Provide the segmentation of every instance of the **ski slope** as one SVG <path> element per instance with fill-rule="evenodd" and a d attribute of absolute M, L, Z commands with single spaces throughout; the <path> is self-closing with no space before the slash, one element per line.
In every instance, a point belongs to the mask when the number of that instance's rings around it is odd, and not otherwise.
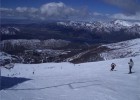
<path fill-rule="evenodd" d="M 15 66 L 13 69 L 9 70 L 2 68 L 2 76 L 8 77 L 19 78 L 26 78 L 30 80 L 28 80 L 15 85 L 9 88 L 6 88 L 0 91 L 1 98 L 0 100 L 140 100 L 140 60 L 139 62 L 140 56 L 139 56 L 132 58 L 135 64 L 133 68 L 133 74 L 128 74 L 128 62 L 130 58 L 118 59 L 105 61 L 86 63 L 79 64 L 63 63 L 57 63 L 35 64 L 15 64 Z M 112 62 L 116 63 L 117 67 L 115 69 L 116 71 L 111 72 L 110 69 L 110 65 Z"/>

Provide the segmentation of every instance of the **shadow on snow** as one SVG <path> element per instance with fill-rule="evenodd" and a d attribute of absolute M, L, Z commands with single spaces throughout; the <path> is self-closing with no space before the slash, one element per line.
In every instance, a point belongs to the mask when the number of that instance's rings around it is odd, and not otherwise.
<path fill-rule="evenodd" d="M 7 89 L 17 85 L 18 84 L 22 83 L 26 81 L 31 80 L 31 79 L 24 78 L 10 77 L 1 76 L 1 83 L 0 90 Z"/>
<path fill-rule="evenodd" d="M 55 88 L 65 86 L 67 86 L 71 89 L 82 88 L 96 85 L 102 85 L 98 83 L 98 80 L 93 80 L 95 81 L 91 81 L 79 82 L 74 82 L 68 83 L 57 85 L 44 87 L 38 88 L 30 88 L 16 89 L 7 89 L 10 90 L 40 90 L 50 88 Z M 82 86 L 72 86 L 75 84 L 80 84 L 78 85 L 83 84 Z M 86 83 L 90 83 L 91 84 L 86 84 Z"/>

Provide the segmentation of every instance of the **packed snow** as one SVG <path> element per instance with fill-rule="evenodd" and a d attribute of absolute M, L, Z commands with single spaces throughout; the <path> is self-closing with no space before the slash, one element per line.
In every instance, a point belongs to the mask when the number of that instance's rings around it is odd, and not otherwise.
<path fill-rule="evenodd" d="M 25 81 L 11 87 L 3 89 L 0 92 L 1 96 L 1 100 L 140 100 L 140 60 L 139 62 L 140 56 L 139 56 L 132 58 L 134 62 L 133 72 L 135 72 L 136 73 L 128 74 L 128 63 L 130 58 L 118 59 L 105 61 L 95 62 L 77 64 L 67 63 L 69 62 L 61 63 L 55 63 L 33 64 L 15 64 L 15 66 L 13 69 L 9 70 L 2 68 L 2 76 L 13 78 L 25 78 L 30 79 Z M 115 71 L 110 71 L 110 64 L 113 62 L 117 65 L 115 69 Z"/>

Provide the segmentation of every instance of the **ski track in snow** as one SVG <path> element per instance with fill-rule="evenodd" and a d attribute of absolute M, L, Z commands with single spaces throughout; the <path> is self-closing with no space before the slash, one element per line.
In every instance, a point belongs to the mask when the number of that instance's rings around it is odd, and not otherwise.
<path fill-rule="evenodd" d="M 22 77 L 30 79 L 32 79 L 21 83 L 20 83 L 10 88 L 7 88 L 0 91 L 1 96 L 1 100 L 140 100 L 140 61 L 139 63 L 140 56 L 138 56 L 133 58 L 135 64 L 133 70 L 135 73 L 131 74 L 127 74 L 128 72 L 128 62 L 130 58 L 118 59 L 105 61 L 86 63 L 79 64 L 63 63 L 57 63 L 35 64 L 15 64 L 15 66 L 13 69 L 9 70 L 2 68 L 2 76 L 8 77 L 18 77 L 18 78 Z M 116 71 L 111 72 L 110 69 L 110 64 L 113 62 L 117 64 L 115 65 L 117 65 L 115 69 Z M 34 70 L 34 75 L 33 73 Z"/>

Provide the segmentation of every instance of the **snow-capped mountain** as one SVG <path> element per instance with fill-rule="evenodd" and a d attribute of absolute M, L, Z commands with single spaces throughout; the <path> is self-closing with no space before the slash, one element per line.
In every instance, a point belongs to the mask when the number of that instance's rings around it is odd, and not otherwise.
<path fill-rule="evenodd" d="M 105 60 L 112 59 L 120 58 L 129 57 L 134 57 L 140 55 L 140 39 L 133 39 L 135 40 L 130 40 L 117 43 L 108 44 L 106 45 L 101 45 L 104 46 L 108 48 L 109 48 L 109 50 L 105 52 L 101 53 L 101 55 Z"/>
<path fill-rule="evenodd" d="M 81 29 L 81 28 L 89 30 L 95 32 L 95 31 L 98 32 L 103 33 L 101 32 L 111 33 L 113 30 L 114 32 L 117 31 L 125 30 L 125 32 L 136 33 L 140 34 L 140 22 L 132 22 L 120 20 L 113 20 L 115 21 L 105 22 L 100 21 L 90 22 L 77 22 L 73 21 L 65 22 L 59 22 L 56 24 L 60 25 L 68 27 L 68 26 L 71 27 L 75 28 L 76 29 Z"/>
<path fill-rule="evenodd" d="M 139 26 L 140 26 L 140 22 L 132 22 L 120 20 L 115 20 L 113 23 L 117 25 L 120 25 L 128 27 Z"/>

